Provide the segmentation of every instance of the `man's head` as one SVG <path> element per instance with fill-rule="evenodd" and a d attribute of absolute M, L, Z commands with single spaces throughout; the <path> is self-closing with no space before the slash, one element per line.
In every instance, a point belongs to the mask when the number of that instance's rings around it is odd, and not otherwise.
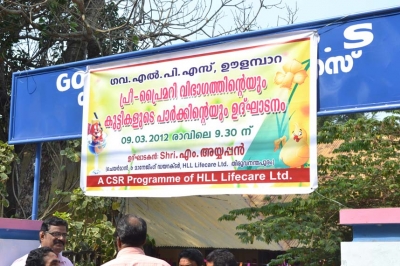
<path fill-rule="evenodd" d="M 60 218 L 56 217 L 50 217 L 43 222 L 41 228 L 39 235 L 40 241 L 42 247 L 50 247 L 57 255 L 64 250 L 67 240 L 68 225 L 66 221 Z"/>
<path fill-rule="evenodd" d="M 206 260 L 206 266 L 237 266 L 237 263 L 235 258 L 233 254 L 227 250 L 225 249 L 216 249 L 207 255 Z"/>
<path fill-rule="evenodd" d="M 117 245 L 119 250 L 125 247 L 141 247 L 145 244 L 146 240 L 147 232 L 147 225 L 145 221 L 141 218 L 135 215 L 127 214 L 121 218 L 118 222 L 117 227 Z"/>
<path fill-rule="evenodd" d="M 202 266 L 204 261 L 204 258 L 202 253 L 197 249 L 184 249 L 179 255 L 179 266 Z"/>
<path fill-rule="evenodd" d="M 60 262 L 56 254 L 51 248 L 47 247 L 41 247 L 30 251 L 26 260 L 26 266 L 59 266 Z"/>

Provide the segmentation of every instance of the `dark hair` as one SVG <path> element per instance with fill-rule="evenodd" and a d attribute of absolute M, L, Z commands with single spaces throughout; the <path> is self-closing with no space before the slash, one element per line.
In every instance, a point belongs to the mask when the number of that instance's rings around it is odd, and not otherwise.
<path fill-rule="evenodd" d="M 41 231 L 45 232 L 49 230 L 50 226 L 65 226 L 67 231 L 68 231 L 68 223 L 64 220 L 60 218 L 56 217 L 50 217 L 43 221 L 40 231 Z"/>
<path fill-rule="evenodd" d="M 147 225 L 145 221 L 141 218 L 135 215 L 127 214 L 121 218 L 118 222 L 117 227 L 117 234 L 122 244 L 131 247 L 140 247 L 145 243 L 147 234 Z"/>
<path fill-rule="evenodd" d="M 216 266 L 237 266 L 237 263 L 235 258 L 233 254 L 226 249 L 216 249 L 207 255 L 206 260 L 206 261 L 211 262 L 213 262 L 213 265 Z"/>
<path fill-rule="evenodd" d="M 182 258 L 186 258 L 188 259 L 196 262 L 197 266 L 202 266 L 204 261 L 204 258 L 202 253 L 197 249 L 190 249 L 190 248 L 188 249 L 182 250 L 179 255 L 179 260 Z"/>
<path fill-rule="evenodd" d="M 51 248 L 47 247 L 41 247 L 30 251 L 26 260 L 26 262 L 25 266 L 45 266 L 44 257 L 51 253 L 51 252 L 55 254 L 53 250 Z"/>

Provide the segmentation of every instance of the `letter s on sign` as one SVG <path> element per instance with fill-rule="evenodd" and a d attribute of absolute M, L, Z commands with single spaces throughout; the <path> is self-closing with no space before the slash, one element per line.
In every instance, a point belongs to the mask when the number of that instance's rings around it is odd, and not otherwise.
<path fill-rule="evenodd" d="M 350 26 L 345 29 L 343 34 L 346 39 L 352 41 L 359 41 L 357 42 L 344 42 L 344 48 L 347 49 L 355 49 L 363 47 L 369 45 L 373 40 L 374 36 L 372 32 L 371 33 L 372 27 L 372 23 L 364 23 L 362 24 L 358 24 Z"/>

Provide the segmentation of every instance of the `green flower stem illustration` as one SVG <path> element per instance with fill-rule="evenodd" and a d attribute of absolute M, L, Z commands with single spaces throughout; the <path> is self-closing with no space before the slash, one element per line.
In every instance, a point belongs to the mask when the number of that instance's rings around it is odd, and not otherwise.
<path fill-rule="evenodd" d="M 276 114 L 276 118 L 278 127 L 278 138 L 279 138 L 283 135 L 287 128 L 290 120 L 294 113 L 294 112 L 290 115 L 289 120 L 287 123 L 284 123 L 286 116 L 287 112 L 285 112 L 282 117 L 281 121 L 279 123 L 279 119 L 278 114 Z M 287 107 L 289 106 L 294 94 L 296 91 L 298 87 L 298 83 L 296 83 L 291 91 L 289 98 L 288 97 Z M 310 66 L 310 59 L 307 59 L 300 64 L 304 65 L 304 64 L 306 65 L 304 69 L 307 72 Z M 282 129 L 282 125 L 284 125 L 283 127 Z"/>

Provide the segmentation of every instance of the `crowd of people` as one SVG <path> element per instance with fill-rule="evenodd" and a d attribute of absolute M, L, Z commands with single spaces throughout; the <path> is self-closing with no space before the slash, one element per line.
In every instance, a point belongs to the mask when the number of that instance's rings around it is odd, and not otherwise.
<path fill-rule="evenodd" d="M 145 220 L 135 215 L 127 214 L 120 219 L 117 224 L 116 229 L 117 236 L 116 241 L 118 252 L 116 258 L 105 263 L 101 266 L 171 266 L 166 261 L 153 257 L 144 254 L 143 247 L 146 241 L 147 231 L 147 225 Z M 11 266 L 73 266 L 73 264 L 67 257 L 61 256 L 66 244 L 68 233 L 68 224 L 65 220 L 55 217 L 50 217 L 43 222 L 39 234 L 40 246 L 22 257 L 15 260 Z M 237 266 L 236 260 L 233 254 L 229 251 L 225 249 L 217 249 L 208 254 L 205 259 L 200 250 L 194 249 L 185 249 L 179 255 L 179 266 Z"/>

